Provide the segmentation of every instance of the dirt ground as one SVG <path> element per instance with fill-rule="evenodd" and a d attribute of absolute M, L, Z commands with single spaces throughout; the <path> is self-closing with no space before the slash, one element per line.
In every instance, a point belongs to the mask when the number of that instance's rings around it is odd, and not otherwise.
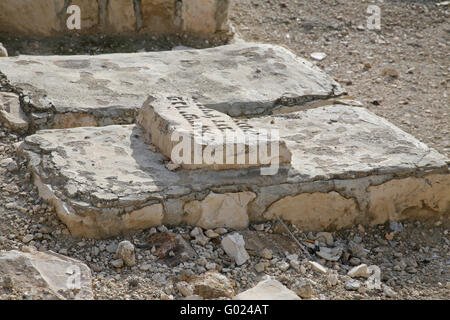
<path fill-rule="evenodd" d="M 300 56 L 310 59 L 310 54 L 314 52 L 322 52 L 327 54 L 327 58 L 318 63 L 325 71 L 337 79 L 347 90 L 349 94 L 364 102 L 368 109 L 390 121 L 428 145 L 445 154 L 450 155 L 450 93 L 448 89 L 450 80 L 450 6 L 437 6 L 438 1 L 411 1 L 311 0 L 307 1 L 291 0 L 243 0 L 234 2 L 231 20 L 245 40 L 275 43 L 285 45 Z M 368 6 L 376 4 L 381 10 L 381 30 L 367 30 Z M 397 77 L 383 74 L 385 69 L 395 69 Z"/>
<path fill-rule="evenodd" d="M 198 244 L 189 234 L 193 228 L 177 228 L 169 230 L 184 235 L 200 257 L 175 268 L 169 268 L 159 262 L 149 249 L 136 248 L 137 266 L 120 270 L 111 266 L 114 248 L 124 237 L 100 241 L 92 240 L 72 239 L 64 225 L 56 218 L 54 211 L 40 200 L 22 159 L 16 155 L 14 143 L 23 140 L 0 125 L 0 160 L 10 158 L 16 162 L 17 168 L 0 167 L 0 250 L 20 249 L 27 245 L 42 250 L 52 250 L 81 260 L 91 267 L 93 274 L 93 288 L 96 299 L 175 299 L 184 297 L 177 288 L 181 272 L 202 274 L 213 265 L 231 280 L 237 293 L 254 286 L 265 273 L 272 276 L 291 288 L 299 280 L 308 282 L 312 290 L 311 299 L 450 299 L 450 248 L 448 216 L 426 221 L 405 221 L 401 226 L 403 230 L 394 233 L 389 223 L 369 228 L 358 226 L 332 234 L 334 246 L 342 249 L 344 253 L 338 262 L 325 261 L 314 254 L 314 248 L 309 251 L 315 260 L 337 272 L 338 282 L 330 286 L 328 276 L 312 271 L 299 249 L 298 266 L 282 254 L 274 253 L 272 260 L 251 254 L 251 261 L 239 267 L 231 263 L 213 238 L 205 245 Z M 230 19 L 244 40 L 282 44 L 301 56 L 311 60 L 310 53 L 323 52 L 328 56 L 317 64 L 342 83 L 350 95 L 363 102 L 367 108 L 390 121 L 443 154 L 450 155 L 450 112 L 448 87 L 450 79 L 449 49 L 450 31 L 450 6 L 437 6 L 438 1 L 286 0 L 236 0 L 233 5 Z M 68 42 L 64 39 L 47 43 L 36 39 L 22 39 L 0 37 L 11 53 L 66 54 L 121 52 L 168 49 L 177 44 L 176 40 L 144 38 L 138 42 L 116 39 L 108 41 L 94 38 Z M 381 278 L 384 289 L 368 291 L 363 288 L 352 290 L 346 289 L 348 269 L 361 263 L 378 266 L 381 270 Z M 381 29 L 377 31 L 366 29 L 367 7 L 376 3 L 381 9 Z M 250 226 L 250 231 L 271 234 L 283 232 L 279 225 L 267 223 L 261 232 L 259 226 Z M 0 299 L 27 299 L 26 293 L 16 290 L 11 292 L 0 288 Z M 125 238 L 136 244 L 144 241 L 150 233 L 166 233 L 166 229 L 147 231 L 133 237 Z M 317 234 L 292 230 L 299 240 L 305 244 L 317 238 Z M 265 264 L 264 273 L 256 272 L 256 264 Z M 207 43 L 183 43 L 198 47 L 207 46 Z M 33 236 L 31 241 L 25 240 L 27 235 Z"/>

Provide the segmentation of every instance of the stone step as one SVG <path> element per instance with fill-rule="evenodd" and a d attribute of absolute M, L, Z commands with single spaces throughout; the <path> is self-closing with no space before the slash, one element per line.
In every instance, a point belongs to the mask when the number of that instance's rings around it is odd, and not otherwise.
<path fill-rule="evenodd" d="M 138 125 L 91 127 L 40 131 L 26 139 L 20 149 L 27 158 L 41 197 L 53 203 L 60 218 L 75 237 L 103 238 L 131 232 L 162 224 L 190 224 L 205 228 L 222 227 L 237 229 L 246 228 L 251 221 L 273 220 L 279 217 L 298 226 L 302 230 L 330 230 L 348 227 L 359 223 L 363 225 L 376 224 L 391 220 L 446 214 L 450 212 L 450 181 L 449 166 L 450 160 L 388 122 L 363 108 L 341 105 L 332 105 L 297 112 L 249 119 L 249 123 L 256 128 L 269 125 L 278 130 L 292 154 L 291 164 L 281 164 L 275 175 L 261 175 L 261 168 L 246 168 L 216 171 L 206 169 L 169 171 L 165 166 L 166 157 L 145 143 L 145 131 Z"/>
<path fill-rule="evenodd" d="M 13 87 L 20 89 L 27 97 L 24 101 L 33 129 L 66 128 L 85 126 L 99 126 L 134 123 L 138 111 L 149 94 L 179 95 L 193 97 L 206 106 L 233 116 L 269 114 L 276 104 L 302 104 L 306 102 L 338 96 L 344 93 L 344 89 L 329 76 L 312 63 L 297 56 L 283 47 L 268 44 L 248 43 L 240 43 L 207 49 L 87 56 L 20 56 L 0 59 L 0 70 L 8 79 Z"/>

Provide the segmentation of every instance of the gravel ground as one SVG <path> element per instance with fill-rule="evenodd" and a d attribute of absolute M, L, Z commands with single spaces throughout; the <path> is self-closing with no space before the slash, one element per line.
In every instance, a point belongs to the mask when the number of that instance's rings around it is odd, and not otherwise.
<path fill-rule="evenodd" d="M 51 250 L 81 260 L 91 267 L 93 275 L 93 288 L 96 299 L 178 299 L 192 293 L 191 281 L 195 276 L 204 277 L 207 269 L 215 270 L 229 278 L 236 293 L 252 287 L 265 275 L 270 275 L 298 293 L 305 299 L 450 299 L 449 217 L 424 221 L 407 221 L 400 225 L 383 225 L 367 228 L 360 226 L 322 236 L 290 228 L 304 246 L 309 246 L 309 258 L 297 247 L 297 257 L 289 254 L 296 245 L 291 237 L 279 235 L 286 231 L 277 223 L 252 226 L 245 232 L 265 238 L 280 237 L 284 240 L 274 245 L 272 252 L 259 253 L 250 251 L 250 261 L 239 267 L 224 253 L 219 241 L 226 233 L 215 238 L 191 237 L 192 228 L 158 229 L 147 230 L 133 237 L 102 240 L 72 239 L 64 225 L 56 218 L 54 211 L 40 200 L 25 169 L 26 163 L 15 154 L 15 144 L 23 139 L 0 125 L 0 230 L 0 250 L 21 250 L 25 246 L 32 246 L 40 250 Z M 448 7 L 437 7 L 433 1 L 378 1 L 382 11 L 381 30 L 377 32 L 365 30 L 358 26 L 365 25 L 366 7 L 373 2 L 361 1 L 309 1 L 291 0 L 277 1 L 236 0 L 230 17 L 244 39 L 283 44 L 309 60 L 311 52 L 324 52 L 328 56 L 318 64 L 344 84 L 351 95 L 364 102 L 369 109 L 386 118 L 441 152 L 450 155 L 449 102 L 447 89 L 449 78 L 448 42 L 449 38 Z M 381 269 L 381 288 L 368 290 L 363 277 L 352 282 L 347 273 L 351 268 L 360 264 L 375 265 Z M 191 259 L 180 250 L 161 251 L 153 237 L 170 237 L 170 232 L 181 235 L 197 255 Z M 117 268 L 113 266 L 116 247 L 124 238 L 135 244 L 136 266 Z M 320 257 L 316 249 L 321 246 L 340 252 L 338 261 L 328 261 Z M 18 291 L 5 291 L 0 288 L 0 299 L 19 299 L 26 298 Z M 308 260 L 315 260 L 332 271 L 326 274 L 312 270 Z M 387 67 L 396 71 L 383 72 Z"/>
<path fill-rule="evenodd" d="M 450 101 L 448 88 L 450 80 L 450 6 L 437 6 L 438 1 L 412 1 L 312 0 L 308 1 L 294 0 L 243 0 L 234 2 L 231 19 L 236 28 L 245 40 L 282 44 L 291 49 L 298 55 L 311 60 L 310 53 L 321 52 L 328 54 L 326 58 L 317 64 L 335 78 L 347 89 L 348 93 L 364 103 L 368 109 L 390 121 L 443 154 L 450 155 Z M 377 4 L 381 10 L 381 30 L 367 30 L 368 5 Z M 393 72 L 382 72 L 392 68 Z"/>

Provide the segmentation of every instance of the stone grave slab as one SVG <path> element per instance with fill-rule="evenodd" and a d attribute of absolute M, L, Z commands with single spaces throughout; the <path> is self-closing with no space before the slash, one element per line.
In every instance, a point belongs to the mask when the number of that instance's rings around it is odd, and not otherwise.
<path fill-rule="evenodd" d="M 143 128 L 146 133 L 145 139 L 156 146 L 160 152 L 185 169 L 197 169 L 204 168 L 216 170 L 239 168 L 269 166 L 275 163 L 291 163 L 291 153 L 286 146 L 286 142 L 270 135 L 270 127 L 264 127 L 254 128 L 246 119 L 234 119 L 224 113 L 208 108 L 191 98 L 172 96 L 151 95 L 146 101 L 138 116 L 138 122 Z"/>
<path fill-rule="evenodd" d="M 381 223 L 415 217 L 446 215 L 450 212 L 450 188 L 449 159 L 388 122 L 363 108 L 340 105 L 333 105 L 297 112 L 249 119 L 249 123 L 256 127 L 269 123 L 280 130 L 280 135 L 293 155 L 291 164 L 281 164 L 275 175 L 261 175 L 260 168 L 245 168 L 215 171 L 206 169 L 169 171 L 164 164 L 166 156 L 149 148 L 145 140 L 145 131 L 138 125 L 91 127 L 40 131 L 27 138 L 19 150 L 26 156 L 41 197 L 54 204 L 58 215 L 75 237 L 103 238 L 131 232 L 162 224 L 176 225 L 183 224 L 235 228 L 245 228 L 249 223 L 280 218 L 297 225 L 302 230 L 332 230 L 351 226 L 359 223 L 365 225 Z M 235 212 L 239 212 L 240 219 L 235 218 Z"/>
<path fill-rule="evenodd" d="M 5 75 L 13 87 L 20 89 L 27 96 L 24 102 L 33 127 L 37 129 L 64 128 L 134 123 L 138 111 L 149 94 L 155 93 L 193 97 L 206 106 L 233 116 L 266 114 L 277 104 L 302 104 L 307 102 L 339 96 L 344 93 L 344 89 L 328 75 L 312 63 L 297 56 L 285 48 L 276 45 L 252 43 L 240 43 L 201 50 L 186 50 L 90 56 L 23 56 L 4 58 L 0 60 L 0 72 Z"/>

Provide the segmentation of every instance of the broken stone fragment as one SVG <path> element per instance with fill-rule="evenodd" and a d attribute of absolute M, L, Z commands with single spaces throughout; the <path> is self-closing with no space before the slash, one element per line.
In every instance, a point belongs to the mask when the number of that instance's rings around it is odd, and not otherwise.
<path fill-rule="evenodd" d="M 30 299 L 59 299 L 63 300 L 68 299 L 91 300 L 94 298 L 92 287 L 91 272 L 88 266 L 77 260 L 50 251 L 44 252 L 40 252 L 32 250 L 31 252 L 20 252 L 15 250 L 0 253 L 0 279 L 3 279 L 3 287 L 11 288 L 23 294 L 28 293 Z"/>
<path fill-rule="evenodd" d="M 250 258 L 245 248 L 245 242 L 243 236 L 238 233 L 234 233 L 223 238 L 221 242 L 223 248 L 227 255 L 234 259 L 237 265 L 241 265 L 248 261 Z"/>
<path fill-rule="evenodd" d="M 301 300 L 301 298 L 293 291 L 289 289 L 279 282 L 279 281 L 271 279 L 260 281 L 255 287 L 254 287 L 239 294 L 232 300 Z"/>
<path fill-rule="evenodd" d="M 320 273 L 326 274 L 328 272 L 328 268 L 327 268 L 316 262 L 312 261 L 308 261 L 309 265 L 311 266 L 312 270 L 317 272 Z"/>
<path fill-rule="evenodd" d="M 353 278 L 363 277 L 364 278 L 369 278 L 371 274 L 366 264 L 362 264 L 358 266 L 356 266 L 350 270 L 347 274 L 349 276 Z"/>

